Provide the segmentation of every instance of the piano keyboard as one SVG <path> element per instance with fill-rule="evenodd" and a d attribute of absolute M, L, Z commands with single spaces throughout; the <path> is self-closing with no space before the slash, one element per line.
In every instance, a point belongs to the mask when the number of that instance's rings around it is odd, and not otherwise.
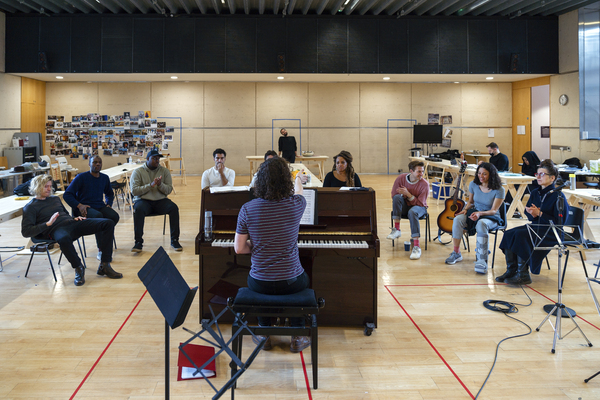
<path fill-rule="evenodd" d="M 350 248 L 354 249 L 361 248 L 369 248 L 367 241 L 347 240 L 298 240 L 298 248 L 341 248 L 345 249 Z M 215 239 L 211 244 L 212 247 L 234 247 L 234 239 Z"/>

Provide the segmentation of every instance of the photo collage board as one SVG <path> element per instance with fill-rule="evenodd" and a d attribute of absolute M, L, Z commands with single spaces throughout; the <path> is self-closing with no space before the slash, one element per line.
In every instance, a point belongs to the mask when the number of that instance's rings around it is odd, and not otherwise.
<path fill-rule="evenodd" d="M 46 148 L 50 151 L 49 155 L 88 159 L 91 155 L 98 154 L 104 156 L 130 156 L 143 157 L 149 150 L 169 151 L 169 143 L 173 141 L 174 127 L 166 126 L 166 122 L 160 122 L 151 117 L 151 111 L 139 111 L 136 115 L 125 111 L 123 115 L 102 115 L 95 113 L 78 116 L 72 116 L 71 121 L 65 121 L 65 116 L 48 115 L 46 125 Z"/>

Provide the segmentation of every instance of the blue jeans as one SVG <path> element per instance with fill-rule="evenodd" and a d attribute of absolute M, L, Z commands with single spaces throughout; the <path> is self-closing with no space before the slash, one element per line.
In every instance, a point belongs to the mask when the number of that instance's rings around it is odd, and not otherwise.
<path fill-rule="evenodd" d="M 249 275 L 247 281 L 249 289 L 258 293 L 270 295 L 278 295 L 293 294 L 301 291 L 309 287 L 310 284 L 308 276 L 305 271 L 297 277 L 288 280 L 272 281 L 266 281 L 255 279 Z M 258 317 L 259 326 L 271 326 L 271 317 Z M 290 326 L 303 326 L 303 318 L 290 318 Z"/>
<path fill-rule="evenodd" d="M 495 221 L 485 218 L 481 218 L 477 220 L 476 229 L 476 256 L 478 260 L 483 260 L 487 262 L 489 249 L 488 241 L 489 231 L 497 227 L 498 225 Z M 464 232 L 467 228 L 467 218 L 466 214 L 462 214 L 455 217 L 453 221 L 452 236 L 455 239 L 461 239 Z"/>
<path fill-rule="evenodd" d="M 410 223 L 411 234 L 411 238 L 420 237 L 420 227 L 419 218 L 427 214 L 427 210 L 425 207 L 417 206 L 412 206 L 408 205 L 404 196 L 400 194 L 393 195 L 393 210 L 392 219 L 399 220 L 403 217 L 408 218 Z"/>

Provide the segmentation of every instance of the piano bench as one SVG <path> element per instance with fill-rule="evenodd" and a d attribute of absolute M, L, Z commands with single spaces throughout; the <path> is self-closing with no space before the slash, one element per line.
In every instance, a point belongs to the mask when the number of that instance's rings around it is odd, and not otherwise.
<path fill-rule="evenodd" d="M 255 335 L 302 336 L 311 336 L 311 352 L 313 379 L 313 388 L 318 389 L 318 332 L 316 316 L 326 301 L 322 298 L 316 299 L 313 289 L 305 289 L 295 294 L 283 295 L 268 295 L 255 292 L 246 287 L 238 289 L 237 297 L 228 299 L 228 305 L 241 320 L 247 322 L 248 317 L 281 317 L 282 321 L 285 317 L 301 317 L 305 319 L 305 324 L 301 327 L 271 326 L 262 327 L 257 325 L 248 325 L 249 330 Z M 249 335 L 248 330 L 243 330 L 233 339 L 232 349 L 238 358 L 242 358 L 243 335 Z M 237 318 L 232 325 L 232 337 L 240 327 Z M 233 362 L 230 364 L 231 370 L 231 376 L 235 376 L 237 369 L 237 364 Z M 232 390 L 236 387 L 234 383 Z"/>

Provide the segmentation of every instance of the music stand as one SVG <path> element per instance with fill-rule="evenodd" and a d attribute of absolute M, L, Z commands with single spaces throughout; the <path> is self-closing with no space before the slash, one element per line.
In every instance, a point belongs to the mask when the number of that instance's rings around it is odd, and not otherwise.
<path fill-rule="evenodd" d="M 184 321 L 191 305 L 198 287 L 191 289 L 168 256 L 163 247 L 159 248 L 142 268 L 137 275 L 146 287 L 148 292 L 163 315 L 165 319 L 165 399 L 169 399 L 170 393 L 169 380 L 169 351 L 170 347 L 169 328 L 174 329 L 181 325 Z"/>
<path fill-rule="evenodd" d="M 580 231 L 580 227 L 575 225 L 557 225 L 551 220 L 549 225 L 535 224 L 537 226 L 549 226 L 545 233 L 541 238 L 533 229 L 531 224 L 527 226 L 534 244 L 534 250 L 558 250 L 558 294 L 557 301 L 553 304 L 544 306 L 544 311 L 549 312 L 536 329 L 538 333 L 544 322 L 549 321 L 554 330 L 553 346 L 551 351 L 554 355 L 557 340 L 562 340 L 576 329 L 580 332 L 587 342 L 590 348 L 592 344 L 574 319 L 576 315 L 575 311 L 566 307 L 562 301 L 562 294 L 565 272 L 562 266 L 562 255 L 566 253 L 568 258 L 568 251 L 566 241 L 573 245 L 579 245 L 586 246 Z M 569 317 L 575 326 L 573 329 L 564 335 L 562 335 L 562 331 L 561 318 L 567 316 Z M 553 234 L 556 240 L 557 244 L 551 247 L 543 246 L 537 246 L 533 236 L 538 238 L 537 244 L 541 244 L 549 234 Z M 579 236 L 564 231 L 565 227 L 571 228 L 579 232 Z M 554 326 L 549 319 L 551 315 L 556 315 L 556 321 Z M 564 234 L 568 240 L 562 240 Z"/>

